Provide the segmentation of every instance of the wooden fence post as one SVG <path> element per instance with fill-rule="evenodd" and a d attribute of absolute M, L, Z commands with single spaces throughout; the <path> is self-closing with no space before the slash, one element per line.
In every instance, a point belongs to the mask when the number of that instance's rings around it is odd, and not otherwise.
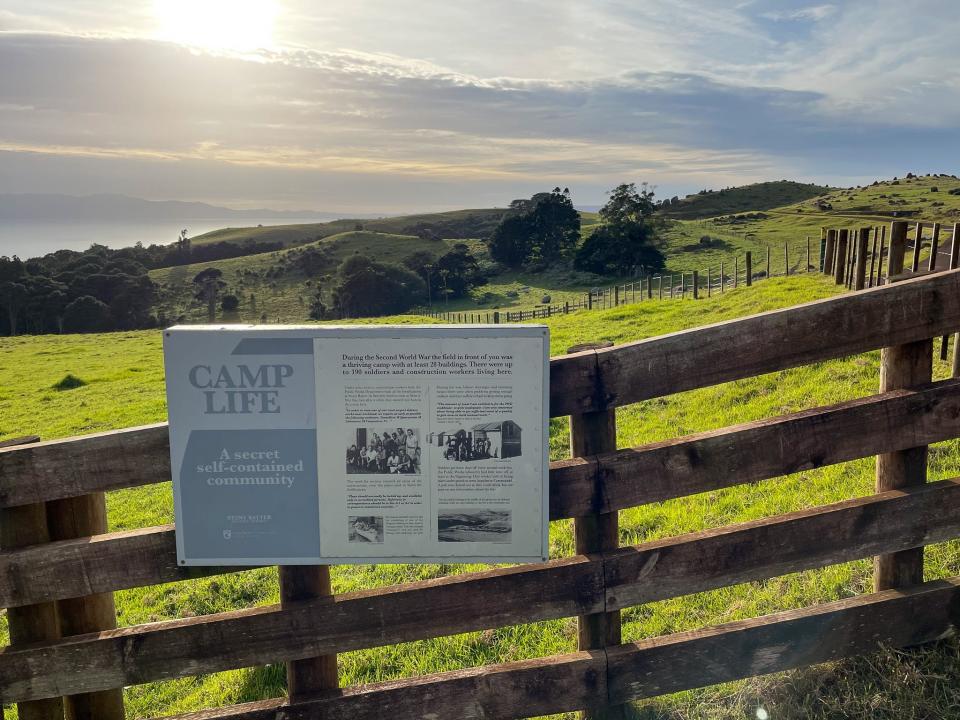
<path fill-rule="evenodd" d="M 748 250 L 745 255 L 745 282 L 748 287 L 752 285 L 752 253 Z"/>
<path fill-rule="evenodd" d="M 960 222 L 954 224 L 949 255 L 948 269 L 953 270 L 960 266 L 960 238 L 957 237 L 960 232 Z M 940 359 L 943 361 L 947 360 L 948 354 L 949 333 L 941 338 Z M 955 355 L 953 365 L 954 366 L 953 377 L 957 377 L 957 364 L 960 359 L 956 355 L 956 343 L 955 345 Z"/>
<path fill-rule="evenodd" d="M 733 287 L 736 290 L 738 286 L 739 274 L 739 261 L 738 257 L 735 257 L 734 262 Z"/>
<path fill-rule="evenodd" d="M 647 298 L 652 300 L 653 296 L 652 285 L 653 276 L 649 274 L 647 276 Z"/>
<path fill-rule="evenodd" d="M 570 416 L 570 448 L 572 457 L 585 457 L 616 450 L 616 415 L 614 410 L 602 410 Z M 618 512 L 613 512 L 574 518 L 575 548 L 577 554 L 594 554 L 619 548 L 618 523 Z M 578 646 L 581 651 L 598 650 L 621 643 L 621 620 L 619 611 L 592 614 L 578 617 Z M 625 717 L 625 709 L 622 705 L 582 712 L 584 720 L 618 720 Z M 613 346 L 612 342 L 607 341 L 602 343 L 574 346 L 567 352 L 576 352 Z"/>
<path fill-rule="evenodd" d="M 810 240 L 810 236 L 806 236 L 806 263 L 804 272 L 809 272 L 811 268 Z"/>
<path fill-rule="evenodd" d="M 292 702 L 327 691 L 335 690 L 338 686 L 337 667 L 337 656 L 333 654 L 286 662 L 288 697 Z M 280 566 L 280 593 L 281 607 L 286 607 L 299 602 L 332 596 L 329 566 L 318 565 L 316 566 Z"/>
<path fill-rule="evenodd" d="M 856 254 L 858 239 L 858 234 L 856 230 L 852 230 L 849 234 L 848 251 L 848 256 L 846 268 L 845 285 L 848 289 L 852 289 L 854 268 L 857 261 Z"/>
<path fill-rule="evenodd" d="M 0 509 L 0 549 L 10 550 L 25 546 L 50 542 L 45 502 Z M 9 608 L 7 613 L 10 641 L 11 646 L 60 639 L 60 629 L 57 605 L 54 601 L 40 604 Z M 64 720 L 64 703 L 62 698 L 55 698 L 18 703 L 17 708 L 19 720 Z M 0 443 L 0 447 L 9 447 L 40 441 L 38 436 L 30 436 Z"/>
<path fill-rule="evenodd" d="M 100 535 L 108 532 L 105 493 L 98 492 L 78 497 L 68 498 L 48 502 L 46 508 L 50 540 L 55 541 Z M 111 591 L 88 596 L 61 600 L 57 602 L 62 637 L 115 629 L 117 622 L 114 597 Z M 108 690 L 72 696 L 65 698 L 66 717 L 70 720 L 124 720 L 125 714 L 122 687 Z"/>
<path fill-rule="evenodd" d="M 932 376 L 932 338 L 893 347 L 884 348 L 881 353 L 880 392 L 886 392 L 931 382 Z M 926 482 L 927 464 L 927 446 L 922 446 L 879 455 L 876 461 L 876 493 L 922 485 Z M 874 563 L 874 587 L 878 591 L 921 583 L 923 579 L 923 547 L 877 556 Z M 907 222 L 894 221 L 891 228 L 887 281 L 902 273 L 907 239 Z"/>
<path fill-rule="evenodd" d="M 712 297 L 712 268 L 708 266 L 707 271 L 707 284 L 706 282 L 707 296 L 708 298 Z"/>
<path fill-rule="evenodd" d="M 877 264 L 876 285 L 881 285 L 882 274 L 886 243 L 886 226 L 881 226 L 880 231 L 880 241 L 878 253 Z"/>
<path fill-rule="evenodd" d="M 915 236 L 914 249 L 911 268 L 913 272 L 918 272 L 919 268 L 920 253 L 921 253 L 923 241 L 923 222 L 917 222 L 915 228 Z M 891 246 L 893 242 L 891 237 Z"/>
<path fill-rule="evenodd" d="M 837 232 L 835 229 L 828 229 L 826 235 L 822 268 L 823 273 L 829 275 L 833 275 L 833 269 Z"/>
<path fill-rule="evenodd" d="M 699 299 L 699 272 L 695 270 L 692 273 L 692 291 L 694 300 Z"/>
<path fill-rule="evenodd" d="M 836 245 L 836 256 L 834 274 L 835 284 L 839 285 L 844 283 L 846 258 L 848 243 L 848 229 L 841 229 L 838 234 Z"/>
<path fill-rule="evenodd" d="M 856 263 L 854 274 L 853 289 L 858 290 L 864 289 L 866 284 L 866 265 L 867 253 L 870 231 L 870 227 L 864 227 L 859 230 L 857 246 Z"/>
<path fill-rule="evenodd" d="M 933 271 L 936 269 L 938 251 L 940 228 L 941 228 L 940 223 L 936 222 L 933 225 L 931 244 L 931 253 L 928 265 L 928 270 Z"/>
<path fill-rule="evenodd" d="M 785 277 L 788 277 L 790 273 L 789 270 L 788 244 L 785 241 L 784 246 L 784 253 L 785 273 Z"/>
<path fill-rule="evenodd" d="M 657 276 L 658 282 L 658 300 L 663 300 L 663 278 L 662 274 Z"/>
<path fill-rule="evenodd" d="M 870 254 L 870 265 L 868 277 L 868 287 L 874 287 L 874 273 L 878 244 L 878 228 L 873 227 L 872 240 Z"/>
<path fill-rule="evenodd" d="M 724 267 L 723 263 L 721 260 L 719 269 L 720 281 L 719 288 L 721 293 L 723 293 L 725 284 Z"/>
<path fill-rule="evenodd" d="M 620 294 L 619 290 L 620 290 L 619 286 L 614 286 L 614 307 L 618 307 L 620 303 Z"/>
<path fill-rule="evenodd" d="M 766 277 L 768 280 L 771 276 L 771 249 L 770 245 L 767 245 L 766 250 Z"/>

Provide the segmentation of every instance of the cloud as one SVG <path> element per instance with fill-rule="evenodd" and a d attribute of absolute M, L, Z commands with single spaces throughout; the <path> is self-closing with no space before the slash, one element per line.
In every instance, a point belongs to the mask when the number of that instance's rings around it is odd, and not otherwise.
<path fill-rule="evenodd" d="M 413 57 L 382 49 L 317 50 L 304 47 L 244 54 L 203 52 L 145 39 L 0 32 L 0 66 L 14 70 L 0 74 L 0 151 L 19 172 L 0 172 L 0 191 L 88 191 L 78 168 L 96 169 L 102 192 L 145 187 L 151 197 L 192 197 L 222 201 L 244 197 L 300 207 L 308 205 L 377 211 L 420 188 L 420 208 L 439 200 L 462 205 L 499 193 L 500 202 L 553 184 L 570 185 L 584 204 L 601 201 L 603 190 L 623 180 L 652 180 L 668 193 L 788 176 L 825 180 L 930 168 L 956 151 L 957 87 L 923 86 L 909 79 L 930 68 L 927 59 L 912 59 L 902 45 L 867 49 L 849 41 L 852 18 L 843 13 L 836 21 L 818 23 L 810 43 L 823 51 L 808 59 L 799 48 L 785 45 L 778 60 L 744 69 L 736 64 L 702 70 L 622 66 L 602 76 L 519 77 L 478 73 L 442 57 Z M 738 10 L 705 12 L 692 23 L 694 37 L 712 23 L 734 21 L 723 33 L 724 43 L 743 39 L 746 57 L 761 55 L 770 38 L 748 40 L 765 8 L 749 5 Z M 601 16 L 613 40 L 647 18 L 655 35 L 666 20 L 647 9 L 621 6 Z M 904 90 L 922 98 L 941 93 L 937 113 L 899 113 Z M 879 93 L 876 78 L 862 77 L 865 66 L 897 79 Z M 889 14 L 881 22 L 864 24 L 864 33 L 875 42 Z M 683 57 L 688 39 L 666 47 L 671 57 Z M 862 112 L 862 108 L 886 107 L 887 97 L 898 112 Z M 696 14 L 701 4 L 685 0 L 679 10 Z M 251 182 L 257 171 L 271 182 Z"/>
<path fill-rule="evenodd" d="M 837 6 L 829 4 L 811 6 L 785 11 L 775 11 L 762 13 L 763 18 L 775 21 L 806 21 L 819 22 L 833 16 L 838 10 Z"/>

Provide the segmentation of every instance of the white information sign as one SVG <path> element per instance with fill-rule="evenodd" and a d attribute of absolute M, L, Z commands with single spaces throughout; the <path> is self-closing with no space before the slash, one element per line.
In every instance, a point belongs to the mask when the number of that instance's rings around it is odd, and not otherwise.
<path fill-rule="evenodd" d="M 185 565 L 225 565 L 442 562 L 528 562 L 548 559 L 548 329 L 542 326 L 428 326 L 178 326 L 165 331 L 164 345 L 179 563 Z"/>

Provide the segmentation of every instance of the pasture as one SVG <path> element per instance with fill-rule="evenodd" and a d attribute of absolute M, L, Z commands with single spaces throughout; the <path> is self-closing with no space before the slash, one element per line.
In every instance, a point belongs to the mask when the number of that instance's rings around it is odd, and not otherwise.
<path fill-rule="evenodd" d="M 34 432 L 48 438 L 159 421 L 165 418 L 159 332 L 145 332 L 82 336 L 0 339 L 0 439 Z M 754 716 L 758 706 L 775 718 L 890 717 L 944 717 L 955 704 L 960 668 L 955 641 L 914 653 L 885 653 L 864 659 L 681 694 L 643 704 L 635 710 L 639 718 L 712 718 Z M 625 447 L 849 399 L 876 392 L 879 352 L 637 403 L 618 411 L 618 446 Z M 743 486 L 621 512 L 620 544 L 635 543 L 819 505 L 873 492 L 873 461 L 864 460 L 803 472 L 759 485 Z M 605 339 L 619 343 L 825 297 L 838 291 L 831 281 L 814 275 L 780 278 L 704 300 L 638 304 L 549 319 L 554 355 L 574 344 Z M 870 563 L 857 562 L 641 606 L 624 611 L 624 639 L 628 641 L 851 596 L 870 589 Z M 340 656 L 340 683 L 346 685 L 573 650 L 576 645 L 576 622 L 566 619 L 345 654 Z M 276 568 L 117 593 L 120 625 L 277 602 Z M 133 687 L 126 691 L 131 717 L 147 717 L 278 695 L 282 693 L 283 667 L 278 666 Z M 169 484 L 108 494 L 112 530 L 170 522 L 172 511 Z M 333 586 L 337 593 L 475 569 L 468 566 L 384 566 L 335 567 Z M 928 578 L 960 574 L 960 549 L 955 542 L 931 547 L 926 554 Z M 930 479 L 955 476 L 960 458 L 960 442 L 952 441 L 931 447 Z M 562 520 L 552 527 L 551 557 L 572 554 L 570 523 Z M 551 422 L 551 457 L 558 459 L 568 455 L 565 420 Z M 52 389 L 68 373 L 87 383 L 69 390 Z M 947 377 L 948 364 L 935 362 L 935 378 Z M 382 318 L 386 322 L 421 322 L 421 317 Z"/>

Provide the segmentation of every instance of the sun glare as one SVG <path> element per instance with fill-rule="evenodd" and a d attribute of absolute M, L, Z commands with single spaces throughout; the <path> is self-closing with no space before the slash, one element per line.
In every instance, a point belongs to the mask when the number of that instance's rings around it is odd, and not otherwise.
<path fill-rule="evenodd" d="M 154 14 L 158 22 L 158 36 L 162 39 L 182 44 L 216 50 L 249 50 L 272 47 L 273 43 L 273 29 L 278 10 L 277 0 L 154 0 Z"/>

